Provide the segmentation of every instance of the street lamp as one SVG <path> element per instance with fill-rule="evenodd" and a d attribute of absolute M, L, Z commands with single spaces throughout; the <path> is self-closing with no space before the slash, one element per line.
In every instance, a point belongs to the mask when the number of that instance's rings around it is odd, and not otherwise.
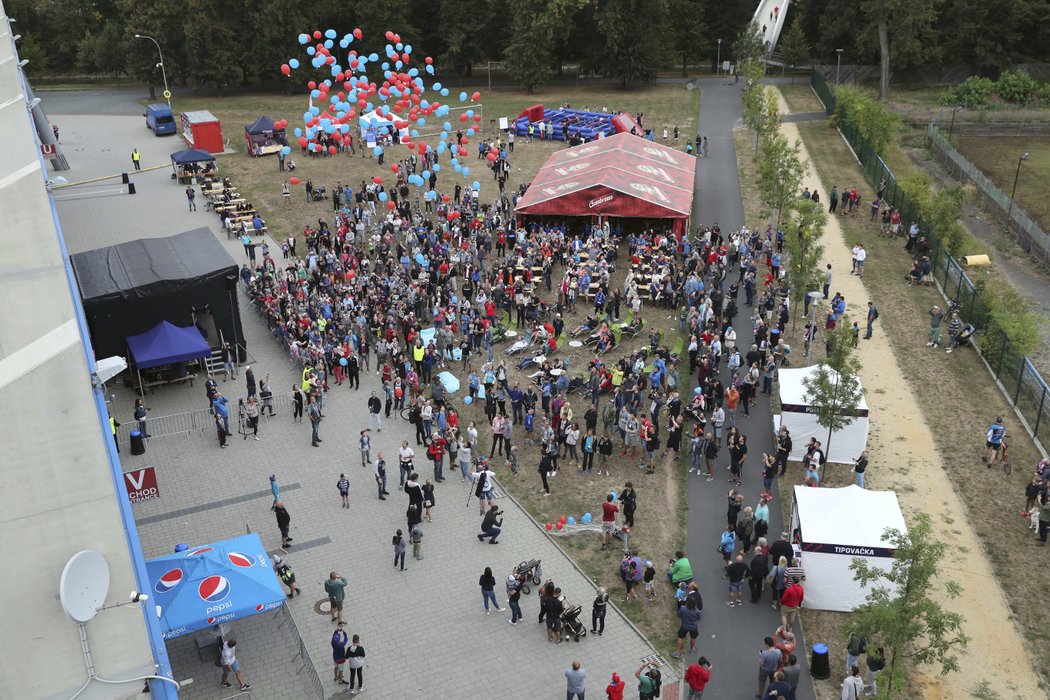
<path fill-rule="evenodd" d="M 1019 157 L 1012 189 L 1006 220 L 1006 226 L 1008 231 L 1010 227 L 1010 220 L 1012 213 L 1012 209 L 1014 202 L 1014 196 L 1015 194 L 1022 162 L 1029 158 L 1029 153 L 1025 152 L 1022 156 Z"/>
<path fill-rule="evenodd" d="M 164 85 L 164 94 L 169 108 L 170 110 L 170 93 L 166 79 L 166 72 L 163 60 L 163 56 L 161 48 L 158 42 L 152 37 L 146 35 L 134 34 L 135 38 L 147 39 L 153 42 L 157 48 L 160 58 L 160 62 L 156 65 L 162 69 L 162 77 Z"/>
<path fill-rule="evenodd" d="M 815 343 L 816 321 L 816 313 L 819 300 L 823 298 L 822 292 L 818 291 L 811 291 L 807 293 L 807 297 L 810 303 L 811 309 L 810 329 L 807 333 L 809 336 L 806 348 L 806 366 L 810 366 L 813 343 Z"/>
<path fill-rule="evenodd" d="M 844 49 L 840 48 L 836 49 L 837 54 L 836 77 L 836 86 L 840 85 L 840 76 L 841 56 Z"/>
<path fill-rule="evenodd" d="M 720 47 L 723 40 L 719 38 L 717 41 L 717 45 L 716 68 L 716 74 L 719 74 L 721 69 L 720 52 Z"/>
<path fill-rule="evenodd" d="M 951 140 L 953 131 L 955 118 L 957 113 L 958 112 L 963 110 L 963 106 L 960 105 L 953 108 L 948 137 L 949 141 Z"/>

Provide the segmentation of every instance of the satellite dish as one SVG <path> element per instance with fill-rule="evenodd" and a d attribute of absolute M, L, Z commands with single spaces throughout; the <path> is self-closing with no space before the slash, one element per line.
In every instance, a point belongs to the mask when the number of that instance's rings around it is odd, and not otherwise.
<path fill-rule="evenodd" d="M 127 361 L 122 357 L 116 356 L 99 359 L 96 363 L 96 373 L 100 382 L 105 383 L 122 372 L 127 368 Z"/>
<path fill-rule="evenodd" d="M 93 550 L 82 550 L 69 559 L 61 574 L 59 595 L 64 610 L 75 622 L 84 623 L 93 619 L 99 609 L 103 606 L 110 584 L 110 573 L 107 561 L 100 552 Z"/>

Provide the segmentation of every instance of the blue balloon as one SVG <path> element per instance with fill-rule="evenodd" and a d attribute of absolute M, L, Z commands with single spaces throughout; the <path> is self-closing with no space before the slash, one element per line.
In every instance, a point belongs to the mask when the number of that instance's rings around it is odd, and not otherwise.
<path fill-rule="evenodd" d="M 473 400 L 471 396 L 467 395 L 463 399 L 464 404 L 471 404 Z"/>
<path fill-rule="evenodd" d="M 591 522 L 593 518 L 591 513 L 587 512 L 582 516 L 581 521 L 585 525 L 590 523 Z"/>
<path fill-rule="evenodd" d="M 387 192 L 383 191 L 378 194 L 378 195 L 379 200 L 384 202 L 388 200 L 388 196 Z"/>
<path fill-rule="evenodd" d="M 300 67 L 300 63 L 298 59 L 294 58 L 290 59 L 288 63 L 291 69 L 297 69 Z"/>
<path fill-rule="evenodd" d="M 389 70 L 389 62 L 385 62 L 381 64 L 381 68 L 385 71 Z"/>
<path fill-rule="evenodd" d="M 320 91 L 317 89 L 313 89 L 310 94 L 311 98 L 316 99 L 318 99 L 320 95 Z"/>
<path fill-rule="evenodd" d="M 298 37 L 299 43 L 303 45 L 307 44 L 310 40 L 309 34 L 301 33 Z"/>
<path fill-rule="evenodd" d="M 315 47 L 311 46 L 309 46 L 306 50 L 308 54 L 312 56 L 315 55 L 316 51 Z"/>
<path fill-rule="evenodd" d="M 407 54 L 411 54 L 413 49 L 411 45 L 405 45 L 403 48 L 403 52 Z"/>
<path fill-rule="evenodd" d="M 570 525 L 575 525 L 576 523 L 575 519 L 572 515 L 567 518 L 567 524 Z"/>
<path fill-rule="evenodd" d="M 401 51 L 404 47 L 403 43 L 398 42 L 395 47 L 398 51 Z"/>
<path fill-rule="evenodd" d="M 467 167 L 463 167 L 462 170 L 462 174 L 465 176 L 469 175 L 469 168 Z"/>
<path fill-rule="evenodd" d="M 443 96 L 448 96 L 449 92 L 448 88 L 444 88 L 440 90 L 440 94 Z M 441 113 L 444 114 L 448 112 L 447 108 Z"/>
<path fill-rule="evenodd" d="M 433 75 L 434 73 L 434 68 L 432 64 L 427 64 L 426 67 L 426 72 L 429 74 Z"/>
<path fill-rule="evenodd" d="M 327 39 L 324 43 L 325 48 L 327 49 L 331 49 L 334 45 L 334 41 L 331 39 Z"/>
<path fill-rule="evenodd" d="M 382 155 L 383 151 L 382 147 L 378 146 L 376 146 L 373 150 L 374 155 L 378 157 L 378 156 Z"/>
<path fill-rule="evenodd" d="M 346 358 L 340 358 L 339 363 L 342 366 L 347 366 L 348 362 Z"/>
<path fill-rule="evenodd" d="M 334 29 L 328 28 L 330 29 L 326 30 L 324 36 L 327 38 L 332 39 L 336 38 L 337 34 L 337 33 Z"/>
<path fill-rule="evenodd" d="M 439 172 L 441 168 L 440 164 L 435 163 L 432 167 L 434 172 Z"/>
<path fill-rule="evenodd" d="M 296 127 L 293 132 L 296 137 L 302 136 L 302 130 L 300 127 Z"/>
<path fill-rule="evenodd" d="M 377 53 L 372 53 L 368 56 L 368 60 L 374 62 L 378 61 L 379 58 Z"/>
<path fill-rule="evenodd" d="M 480 189 L 480 185 L 479 181 L 475 180 L 472 185 L 473 189 Z"/>
<path fill-rule="evenodd" d="M 474 114 L 474 112 L 472 109 L 468 109 L 465 114 L 469 117 L 467 118 L 473 118 Z"/>
<path fill-rule="evenodd" d="M 447 122 L 444 122 L 442 126 L 445 132 L 450 132 L 452 129 L 450 122 L 446 121 Z"/>
<path fill-rule="evenodd" d="M 435 82 L 432 87 L 432 89 L 436 91 L 440 91 L 442 88 L 442 84 L 439 82 Z"/>
<path fill-rule="evenodd" d="M 282 154 L 286 155 L 290 154 L 291 150 L 292 149 L 288 146 L 283 146 L 281 150 Z"/>

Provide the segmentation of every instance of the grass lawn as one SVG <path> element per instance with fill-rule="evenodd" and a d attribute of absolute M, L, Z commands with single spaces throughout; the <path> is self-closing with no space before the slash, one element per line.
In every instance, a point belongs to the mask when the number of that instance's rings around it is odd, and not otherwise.
<path fill-rule="evenodd" d="M 250 94 L 227 97 L 195 97 L 176 95 L 172 105 L 175 112 L 207 109 L 220 119 L 234 153 L 218 158 L 220 174 L 231 178 L 240 191 L 261 212 L 274 241 L 282 241 L 291 233 L 299 233 L 307 222 L 315 221 L 327 204 L 323 202 L 307 204 L 302 186 L 294 187 L 290 205 L 280 201 L 281 186 L 290 173 L 280 173 L 276 156 L 252 158 L 244 154 L 243 126 L 264 114 L 274 119 L 288 118 L 290 131 L 302 123 L 301 115 L 307 108 L 306 95 Z M 530 94 L 515 90 L 485 91 L 485 85 L 457 87 L 452 93 L 482 91 L 481 106 L 473 109 L 483 112 L 482 136 L 492 139 L 499 116 L 516 117 L 523 108 L 538 103 L 557 106 L 567 102 L 575 108 L 621 110 L 644 113 L 646 126 L 661 134 L 665 125 L 670 133 L 676 123 L 681 129 L 681 149 L 696 129 L 697 97 L 678 83 L 624 91 L 605 86 L 552 87 Z M 342 155 L 328 158 L 313 158 L 299 153 L 297 145 L 291 154 L 298 167 L 294 176 L 328 188 L 329 194 L 336 182 L 356 184 L 377 175 L 388 185 L 395 181 L 390 165 L 410 153 L 406 146 L 387 149 L 383 168 L 372 157 Z M 440 161 L 444 168 L 437 189 L 451 193 L 457 182 L 466 188 L 476 179 L 481 185 L 481 202 L 492 202 L 498 194 L 494 178 L 478 159 L 475 136 L 462 163 L 471 171 L 465 178 L 452 171 L 445 156 Z M 519 138 L 511 162 L 513 167 L 506 191 L 513 192 L 520 183 L 530 181 L 551 152 L 565 147 L 560 141 L 526 143 Z M 422 140 L 434 146 L 439 134 L 424 137 L 433 122 L 424 127 Z M 451 105 L 460 105 L 455 97 Z M 450 117 L 454 127 L 460 124 Z"/>
<path fill-rule="evenodd" d="M 520 476 L 508 475 L 501 460 L 493 461 L 505 487 L 541 523 L 556 521 L 561 515 L 580 517 L 587 511 L 600 520 L 601 504 L 611 489 L 619 491 L 626 480 L 634 481 L 640 502 L 630 545 L 655 562 L 663 582 L 663 563 L 685 544 L 685 497 L 681 469 L 672 469 L 672 457 L 659 462 L 656 476 L 646 476 L 617 450 L 611 461 L 612 476 L 582 476 L 562 459 L 558 476 L 550 480 L 552 496 L 539 497 L 539 446 L 524 446 L 520 427 L 513 438 L 519 449 Z M 278 242 L 320 217 L 331 217 L 331 201 L 306 204 L 303 189 L 293 187 L 292 203 L 281 202 L 280 188 L 288 174 L 279 172 L 276 157 L 252 159 L 243 153 L 242 127 L 264 113 L 274 119 L 288 118 L 292 129 L 306 106 L 303 96 L 248 95 L 225 98 L 177 98 L 174 110 L 208 109 L 223 121 L 226 136 L 237 153 L 219 157 L 220 174 L 227 176 L 266 218 L 271 238 Z M 494 134 L 490 120 L 503 116 L 515 117 L 524 107 L 540 102 L 553 105 L 569 102 L 574 107 L 621 109 L 646 114 L 646 124 L 661 132 L 678 124 L 682 132 L 682 146 L 696 127 L 696 100 L 680 85 L 661 85 L 639 90 L 621 91 L 607 87 L 551 88 L 532 94 L 502 90 L 485 94 L 484 87 L 456 87 L 456 91 L 483 90 L 485 136 Z M 660 585 L 660 601 L 623 603 L 624 593 L 618 575 L 619 547 L 601 551 L 598 533 L 559 536 L 557 540 L 589 577 L 608 588 L 612 599 L 667 657 L 673 650 L 678 622 L 669 585 Z M 292 153 L 298 167 L 295 176 L 331 188 L 337 181 L 354 184 L 377 175 L 392 182 L 390 164 L 410 153 L 401 147 L 388 149 L 386 165 L 380 169 L 375 159 L 343 155 L 327 158 L 312 158 Z M 511 159 L 513 169 L 508 191 L 531 179 L 550 153 L 565 146 L 560 142 L 526 143 L 521 138 Z M 475 179 L 481 183 L 481 201 L 492 201 L 498 192 L 490 172 L 479 167 L 476 152 L 470 146 L 470 156 L 463 161 L 472 171 L 457 181 L 467 186 Z M 671 333 L 665 344 L 673 346 L 677 331 L 676 313 L 646 306 L 642 308 L 648 325 Z M 483 449 L 492 446 L 482 406 L 459 405 L 463 421 L 477 420 Z M 576 351 L 563 344 L 558 356 L 571 358 L 571 374 L 585 373 L 590 356 L 583 347 Z M 605 359 L 611 363 L 648 340 L 641 336 L 610 352 Z M 575 328 L 591 308 L 581 301 L 577 313 L 566 314 L 566 329 Z M 581 426 L 586 406 L 583 397 L 573 396 L 570 402 Z M 527 385 L 528 378 L 510 363 L 510 381 Z M 457 180 L 441 177 L 438 189 L 451 192 Z M 613 283 L 622 287 L 627 266 L 620 266 Z M 497 358 L 503 358 L 507 342 L 495 348 Z M 589 601 L 579 601 L 589 621 Z"/>
<path fill-rule="evenodd" d="M 1029 152 L 1029 159 L 1021 164 L 1017 185 L 1015 199 L 1017 206 L 1025 210 L 1046 230 L 1050 224 L 1050 199 L 1046 195 L 1045 184 L 1050 177 L 1050 134 L 1034 133 L 1022 136 L 1009 136 L 965 135 L 957 132 L 955 138 L 959 150 L 980 169 L 1008 196 L 1011 192 L 1018 165 L 1018 160 L 1024 152 Z"/>
<path fill-rule="evenodd" d="M 779 84 L 776 87 L 783 97 L 792 113 L 803 112 L 824 112 L 824 107 L 811 88 L 808 78 L 797 83 Z"/>
<path fill-rule="evenodd" d="M 1038 455 L 1031 440 L 1016 423 L 1013 412 L 976 354 L 969 349 L 953 354 L 950 361 L 925 351 L 922 343 L 929 306 L 944 303 L 936 288 L 905 286 L 902 278 L 910 262 L 900 242 L 876 237 L 863 219 L 840 218 L 848 245 L 862 240 L 871 252 L 864 280 L 883 308 L 895 310 L 880 317 L 907 380 L 915 387 L 918 402 L 933 430 L 936 446 L 946 458 L 944 463 L 952 481 L 944 486 L 956 489 L 966 505 L 965 513 L 938 513 L 938 503 L 928 504 L 935 520 L 946 524 L 942 536 L 952 547 L 950 522 L 953 516 L 969 518 L 989 558 L 1023 634 L 1029 644 L 1039 648 L 1050 640 L 1050 612 L 1032 602 L 1041 594 L 1041 582 L 1031 573 L 1039 568 L 1031 563 L 1040 551 L 1019 515 L 1023 502 L 1023 493 Z M 838 180 L 863 181 L 856 162 L 837 131 L 825 123 L 798 125 L 818 173 L 825 181 Z M 998 469 L 985 469 L 980 459 L 985 427 L 997 413 L 1006 417 L 1012 437 L 1011 456 L 1015 469 L 1008 477 Z M 907 465 L 900 465 L 898 475 L 902 482 L 907 483 Z M 1003 283 L 992 276 L 988 284 Z"/>

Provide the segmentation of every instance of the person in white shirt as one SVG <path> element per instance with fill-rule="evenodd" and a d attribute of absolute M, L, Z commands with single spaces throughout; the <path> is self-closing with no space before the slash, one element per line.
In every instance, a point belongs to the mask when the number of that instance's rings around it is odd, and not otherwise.
<path fill-rule="evenodd" d="M 495 473 L 490 470 L 488 462 L 484 457 L 480 457 L 480 463 L 476 471 L 473 476 L 473 481 L 484 480 L 478 486 L 477 494 L 479 498 L 480 511 L 479 515 L 484 515 L 486 510 L 486 500 L 488 503 L 488 508 L 495 507 L 494 497 Z"/>
<path fill-rule="evenodd" d="M 221 686 L 225 688 L 230 688 L 233 686 L 228 681 L 228 675 L 232 672 L 240 686 L 240 691 L 245 691 L 251 688 L 251 684 L 246 683 L 237 660 L 235 647 L 237 643 L 235 639 L 224 640 L 221 651 L 221 661 L 223 668 Z"/>
<path fill-rule="evenodd" d="M 861 245 L 857 245 L 858 250 L 855 255 L 856 269 L 856 273 L 862 280 L 864 276 L 864 266 L 866 258 L 866 249 Z"/>
<path fill-rule="evenodd" d="M 404 440 L 399 451 L 399 487 L 403 488 L 408 478 L 411 474 L 413 470 L 414 451 L 410 448 L 407 440 Z"/>

